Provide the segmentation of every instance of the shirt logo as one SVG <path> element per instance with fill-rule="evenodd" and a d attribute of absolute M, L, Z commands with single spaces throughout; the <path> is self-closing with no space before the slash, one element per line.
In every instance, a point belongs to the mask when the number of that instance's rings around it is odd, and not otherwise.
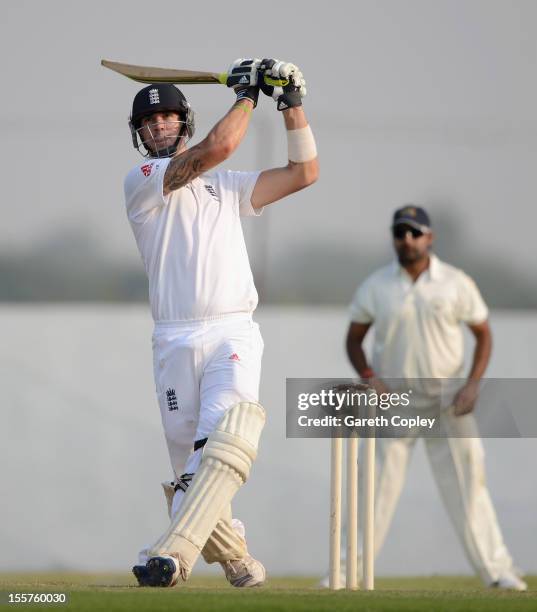
<path fill-rule="evenodd" d="M 206 184 L 205 187 L 205 188 L 212 197 L 218 202 L 220 201 L 216 192 L 215 188 L 211 185 Z"/>
<path fill-rule="evenodd" d="M 154 89 L 149 90 L 149 103 L 152 104 L 156 104 L 160 103 L 159 93 L 158 89 L 154 88 Z"/>
<path fill-rule="evenodd" d="M 151 174 L 153 166 L 153 163 L 149 164 L 147 164 L 141 167 L 141 170 L 144 175 L 144 176 L 148 177 Z"/>
<path fill-rule="evenodd" d="M 170 411 L 174 411 L 178 410 L 178 406 L 177 399 L 175 391 L 176 390 L 172 388 L 168 388 L 166 391 L 168 410 Z"/>
<path fill-rule="evenodd" d="M 229 360 L 238 361 L 240 361 L 240 358 L 237 353 L 233 353 L 229 358 Z"/>

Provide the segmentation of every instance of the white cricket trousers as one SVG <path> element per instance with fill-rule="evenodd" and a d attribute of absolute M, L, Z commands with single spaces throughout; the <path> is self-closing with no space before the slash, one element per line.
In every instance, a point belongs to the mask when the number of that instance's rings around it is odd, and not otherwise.
<path fill-rule="evenodd" d="M 239 313 L 202 321 L 156 323 L 153 336 L 153 359 L 155 384 L 164 432 L 176 485 L 183 474 L 193 475 L 199 466 L 203 449 L 202 445 L 195 451 L 195 444 L 204 440 L 213 432 L 227 410 L 240 401 L 258 402 L 263 343 L 258 325 L 253 322 L 250 314 Z M 179 509 L 186 489 L 177 488 L 171 502 L 170 517 L 174 516 Z M 235 530 L 244 538 L 244 527 L 240 521 L 231 518 L 231 508 L 228 519 Z M 148 546 L 139 552 L 139 564 L 145 564 L 148 559 Z"/>
<path fill-rule="evenodd" d="M 183 473 L 194 473 L 199 465 L 202 449 L 194 453 L 194 444 L 206 438 L 213 432 L 227 410 L 240 401 L 258 402 L 263 343 L 258 326 L 247 313 L 238 313 L 209 320 L 184 322 L 156 323 L 153 338 L 154 376 L 164 432 L 176 481 Z"/>
<path fill-rule="evenodd" d="M 485 584 L 489 585 L 513 570 L 513 561 L 504 543 L 490 495 L 486 484 L 483 442 L 477 437 L 454 437 L 463 433 L 478 432 L 473 415 L 457 417 L 446 411 L 442 416 L 444 429 L 453 437 L 423 439 L 434 477 L 447 511 L 472 567 Z M 375 537 L 375 554 L 379 552 L 385 540 L 405 481 L 407 468 L 417 437 L 377 439 L 376 446 Z"/>

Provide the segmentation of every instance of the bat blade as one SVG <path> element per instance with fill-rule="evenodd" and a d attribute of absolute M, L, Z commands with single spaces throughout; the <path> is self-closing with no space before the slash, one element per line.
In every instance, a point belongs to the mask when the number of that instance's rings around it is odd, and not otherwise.
<path fill-rule="evenodd" d="M 187 70 L 173 69 L 145 66 L 134 65 L 111 61 L 103 59 L 101 65 L 140 83 L 165 83 L 188 84 L 225 84 L 226 77 L 226 73 L 218 74 L 220 73 Z"/>

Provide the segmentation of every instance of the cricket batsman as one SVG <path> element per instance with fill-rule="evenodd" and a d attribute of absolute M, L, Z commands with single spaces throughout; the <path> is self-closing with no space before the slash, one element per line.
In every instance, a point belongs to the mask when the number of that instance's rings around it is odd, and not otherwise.
<path fill-rule="evenodd" d="M 263 343 L 259 328 L 252 318 L 258 300 L 239 217 L 260 215 L 264 207 L 314 183 L 318 176 L 317 148 L 301 104 L 306 91 L 302 74 L 296 65 L 272 59 L 238 59 L 228 68 L 227 85 L 234 90 L 237 100 L 199 144 L 186 148 L 195 131 L 194 113 L 183 94 L 172 84 L 152 84 L 136 94 L 129 122 L 133 144 L 146 158 L 129 172 L 124 183 L 127 213 L 149 281 L 149 295 L 154 324 L 153 345 L 155 385 L 175 480 L 164 485 L 171 522 L 169 527 L 150 548 L 143 550 L 133 571 L 140 586 L 171 586 L 187 580 L 200 553 L 207 563 L 220 562 L 229 582 L 235 587 L 253 587 L 264 583 L 266 569 L 248 553 L 242 522 L 232 518 L 231 499 L 248 478 L 266 416 L 258 398 Z M 261 91 L 273 99 L 285 122 L 289 162 L 283 167 L 256 172 L 225 171 L 215 168 L 233 154 L 243 140 Z"/>

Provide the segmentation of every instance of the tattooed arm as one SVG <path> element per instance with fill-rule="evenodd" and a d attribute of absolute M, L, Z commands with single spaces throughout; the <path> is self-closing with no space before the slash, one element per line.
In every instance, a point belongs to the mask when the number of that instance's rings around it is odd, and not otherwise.
<path fill-rule="evenodd" d="M 165 196 L 189 183 L 204 172 L 226 160 L 236 149 L 242 140 L 247 130 L 253 105 L 250 100 L 243 99 L 235 103 L 228 113 L 215 125 L 204 140 L 190 149 L 180 151 L 171 160 L 166 170 L 164 178 L 164 187 L 163 191 Z"/>

